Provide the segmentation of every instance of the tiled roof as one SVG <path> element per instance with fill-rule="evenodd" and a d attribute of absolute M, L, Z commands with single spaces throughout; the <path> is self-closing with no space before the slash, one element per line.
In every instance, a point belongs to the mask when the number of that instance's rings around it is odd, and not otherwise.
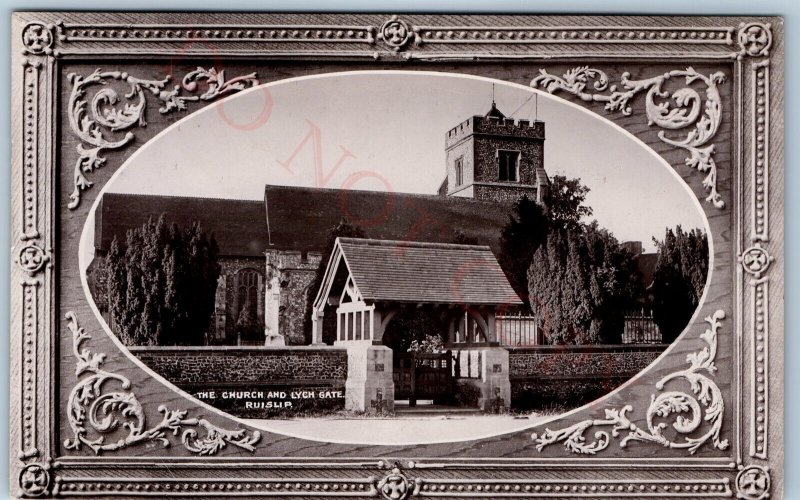
<path fill-rule="evenodd" d="M 267 249 L 318 252 L 324 251 L 330 230 L 344 218 L 362 227 L 369 238 L 450 243 L 458 230 L 483 245 L 489 245 L 498 254 L 500 234 L 511 212 L 510 206 L 501 203 L 457 197 L 349 190 L 322 189 L 266 185 L 264 201 L 240 200 L 132 194 L 105 193 L 96 213 L 95 230 L 95 247 L 107 251 L 114 236 L 124 240 L 128 229 L 142 225 L 151 217 L 155 219 L 165 212 L 168 221 L 184 225 L 199 221 L 204 230 L 215 235 L 222 255 L 260 257 Z"/>
<path fill-rule="evenodd" d="M 365 300 L 418 303 L 489 305 L 515 304 L 522 303 L 511 287 L 489 246 L 480 246 L 367 239 L 339 238 L 338 243 L 350 273 Z"/>
<path fill-rule="evenodd" d="M 101 250 L 107 251 L 115 235 L 124 243 L 127 230 L 142 225 L 151 217 L 155 220 L 164 212 L 168 223 L 176 223 L 180 226 L 189 226 L 195 221 L 199 222 L 204 231 L 214 234 L 220 248 L 220 255 L 231 256 L 260 257 L 268 247 L 265 212 L 263 202 L 259 200 L 241 200 L 164 196 L 136 194 L 105 193 L 95 214 L 95 247 Z"/>
<path fill-rule="evenodd" d="M 462 231 L 466 237 L 475 238 L 479 244 L 491 246 L 495 253 L 499 252 L 499 240 L 502 229 L 509 220 L 511 206 L 495 202 L 476 200 L 469 198 L 384 192 L 308 188 L 266 185 L 265 198 L 271 235 L 272 248 L 314 251 L 321 251 L 325 247 L 330 229 L 335 227 L 344 217 L 351 223 L 362 227 L 368 237 L 374 239 L 452 243 L 456 231 Z"/>

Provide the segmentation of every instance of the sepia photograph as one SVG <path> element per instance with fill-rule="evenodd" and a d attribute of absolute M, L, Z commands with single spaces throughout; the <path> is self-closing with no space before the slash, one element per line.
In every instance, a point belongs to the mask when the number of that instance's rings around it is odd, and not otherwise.
<path fill-rule="evenodd" d="M 432 498 L 778 499 L 784 495 L 784 19 L 774 16 L 642 16 L 299 12 L 94 12 L 16 11 L 11 18 L 10 413 L 10 495 L 21 498 Z"/>
<path fill-rule="evenodd" d="M 401 420 L 417 440 L 465 439 L 522 428 L 586 404 L 609 392 L 652 363 L 688 324 L 704 293 L 710 254 L 705 222 L 696 200 L 661 158 L 616 125 L 543 92 L 490 79 L 421 72 L 353 72 L 290 80 L 252 88 L 173 125 L 132 156 L 106 185 L 85 225 L 81 249 L 87 288 L 110 333 L 147 367 L 194 396 L 255 425 L 312 438 L 358 441 L 385 439 L 383 429 Z M 364 416 L 383 420 L 372 431 Z"/>

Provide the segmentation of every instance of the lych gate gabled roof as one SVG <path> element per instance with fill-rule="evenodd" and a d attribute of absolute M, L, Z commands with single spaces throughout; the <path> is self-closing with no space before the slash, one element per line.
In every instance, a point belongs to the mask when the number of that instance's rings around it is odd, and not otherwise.
<path fill-rule="evenodd" d="M 518 305 L 522 302 L 513 290 L 489 246 L 481 246 L 347 238 L 339 238 L 333 255 L 344 261 L 351 277 L 366 301 L 444 304 L 497 305 Z M 329 266 L 335 266 L 340 263 L 332 258 Z M 329 269 L 330 279 L 333 273 Z"/>

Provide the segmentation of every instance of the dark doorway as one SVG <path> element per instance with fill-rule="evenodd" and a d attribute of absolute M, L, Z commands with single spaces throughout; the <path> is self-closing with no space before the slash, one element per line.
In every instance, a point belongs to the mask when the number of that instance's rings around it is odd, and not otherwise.
<path fill-rule="evenodd" d="M 432 400 L 434 404 L 441 405 L 454 404 L 454 381 L 452 365 L 453 361 L 451 350 L 438 353 L 423 353 L 417 352 L 395 353 L 393 371 L 395 395 L 395 400 L 409 400 L 409 406 L 415 406 L 418 400 Z"/>

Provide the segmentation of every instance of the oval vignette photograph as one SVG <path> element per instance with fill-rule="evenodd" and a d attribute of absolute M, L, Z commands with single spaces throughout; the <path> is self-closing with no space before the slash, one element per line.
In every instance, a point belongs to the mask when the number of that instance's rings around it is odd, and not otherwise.
<path fill-rule="evenodd" d="M 185 117 L 135 152 L 104 187 L 83 229 L 80 259 L 86 293 L 110 335 L 150 371 L 197 399 L 261 429 L 326 442 L 405 444 L 472 440 L 528 428 L 578 408 L 608 394 L 652 364 L 683 332 L 703 299 L 713 252 L 699 201 L 669 165 L 642 142 L 609 121 L 567 101 L 518 85 L 473 76 L 415 71 L 360 71 L 284 80 L 246 90 Z"/>

